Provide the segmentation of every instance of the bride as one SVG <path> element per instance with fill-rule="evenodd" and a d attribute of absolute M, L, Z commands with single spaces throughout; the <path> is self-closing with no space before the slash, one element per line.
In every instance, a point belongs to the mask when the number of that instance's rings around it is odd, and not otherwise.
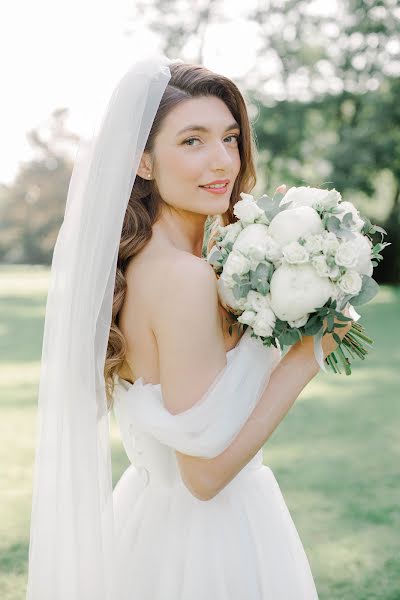
<path fill-rule="evenodd" d="M 204 600 L 317 600 L 317 593 L 306 554 L 273 473 L 263 462 L 262 448 L 309 381 L 320 371 L 314 356 L 312 338 L 303 338 L 282 357 L 276 347 L 266 347 L 247 330 L 240 336 L 235 327 L 233 315 L 219 304 L 215 273 L 203 256 L 204 230 L 207 217 L 214 219 L 214 225 L 235 222 L 233 207 L 242 191 L 250 193 L 255 184 L 254 143 L 245 101 L 234 82 L 203 67 L 159 56 L 134 64 L 114 90 L 101 124 L 90 142 L 82 143 L 69 188 L 65 217 L 54 252 L 46 316 L 39 399 L 40 430 L 36 457 L 29 557 L 28 600 Z M 113 408 L 130 465 L 112 491 L 108 431 L 108 414 Z M 330 334 L 323 337 L 324 357 L 337 346 Z M 349 324 L 337 331 L 342 338 Z"/>

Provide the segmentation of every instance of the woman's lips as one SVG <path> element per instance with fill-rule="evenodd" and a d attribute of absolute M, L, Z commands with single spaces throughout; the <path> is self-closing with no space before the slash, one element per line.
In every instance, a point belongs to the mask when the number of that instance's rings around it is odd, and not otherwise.
<path fill-rule="evenodd" d="M 227 184 L 222 187 L 216 188 L 208 188 L 203 186 L 199 186 L 200 188 L 205 190 L 206 191 L 214 194 L 218 194 L 220 195 L 225 193 L 227 189 L 228 185 L 229 184 Z"/>

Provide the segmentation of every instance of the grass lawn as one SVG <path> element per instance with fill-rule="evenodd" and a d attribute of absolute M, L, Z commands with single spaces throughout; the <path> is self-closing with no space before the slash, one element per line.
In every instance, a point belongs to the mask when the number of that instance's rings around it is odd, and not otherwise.
<path fill-rule="evenodd" d="M 382 286 L 379 294 L 370 304 L 360 308 L 362 321 L 375 343 L 367 360 L 353 362 L 353 376 L 319 373 L 307 387 L 264 447 L 264 461 L 274 471 L 307 553 L 321 600 L 400 600 L 400 437 L 398 433 L 400 418 L 400 403 L 394 399 L 400 388 L 400 348 L 398 343 L 400 306 L 400 288 Z M 37 393 L 48 277 L 48 269 L 26 266 L 3 267 L 0 271 L 0 485 L 2 492 L 0 511 L 0 599 L 5 600 L 25 600 L 33 460 L 36 438 Z M 122 448 L 115 422 L 112 419 L 113 482 L 117 481 L 129 463 Z"/>

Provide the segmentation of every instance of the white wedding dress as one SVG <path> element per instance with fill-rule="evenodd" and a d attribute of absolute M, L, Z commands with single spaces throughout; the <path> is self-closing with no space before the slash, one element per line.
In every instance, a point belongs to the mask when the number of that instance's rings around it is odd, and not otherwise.
<path fill-rule="evenodd" d="M 117 376 L 114 410 L 124 446 L 131 463 L 116 485 L 113 493 L 117 546 L 116 552 L 118 600 L 319 600 L 306 554 L 273 472 L 268 466 L 264 466 L 262 448 L 226 487 L 210 500 L 200 500 L 192 495 L 181 480 L 174 449 L 193 456 L 214 457 L 228 447 L 247 420 L 281 355 L 275 347 L 265 347 L 247 328 L 237 346 L 227 353 L 227 364 L 204 395 L 193 407 L 174 416 L 163 406 L 161 384 L 145 384 L 140 377 L 132 384 Z"/>

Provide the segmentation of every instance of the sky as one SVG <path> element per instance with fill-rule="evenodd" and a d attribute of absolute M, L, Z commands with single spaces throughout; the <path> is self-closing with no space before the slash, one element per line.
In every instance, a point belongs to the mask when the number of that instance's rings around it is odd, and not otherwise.
<path fill-rule="evenodd" d="M 26 131 L 47 122 L 52 110 L 68 106 L 71 112 L 66 127 L 82 135 L 92 117 L 96 101 L 118 75 L 118 68 L 122 72 L 132 56 L 138 57 L 149 49 L 161 49 L 160 40 L 148 31 L 139 19 L 135 19 L 133 33 L 128 37 L 124 32 L 135 12 L 135 0 L 11 0 L 0 9 L 0 62 L 2 89 L 0 104 L 0 124 L 1 140 L 0 183 L 11 183 L 17 171 L 19 162 L 32 158 L 32 149 L 26 138 Z M 227 0 L 228 16 L 208 28 L 205 39 L 204 66 L 233 78 L 243 76 L 256 62 L 258 45 L 257 24 L 246 21 L 243 9 L 249 10 L 256 0 Z M 335 0 L 314 0 L 309 4 L 322 9 L 332 8 Z M 190 61 L 190 45 L 180 58 Z M 236 43 L 239 35 L 247 41 L 244 45 Z"/>

